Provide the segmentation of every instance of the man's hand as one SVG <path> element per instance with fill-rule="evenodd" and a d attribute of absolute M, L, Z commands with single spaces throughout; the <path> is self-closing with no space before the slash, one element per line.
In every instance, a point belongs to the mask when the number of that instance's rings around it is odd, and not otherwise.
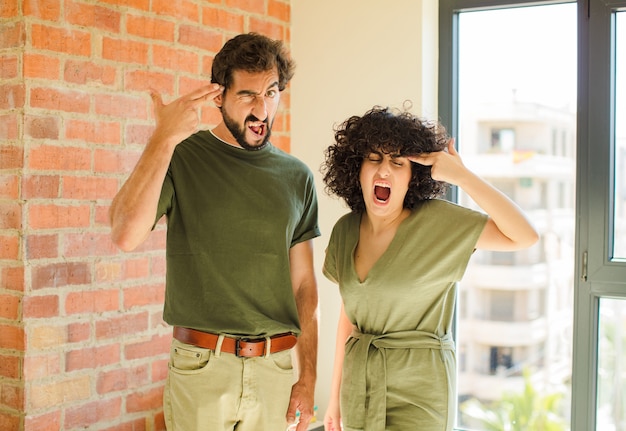
<path fill-rule="evenodd" d="M 170 140 L 177 143 L 181 142 L 194 133 L 198 131 L 198 127 L 200 123 L 200 110 L 203 105 L 223 92 L 223 87 L 217 84 L 209 84 L 183 96 L 168 104 L 164 104 L 161 95 L 154 89 L 150 90 L 156 122 L 156 128 L 153 136 L 159 139 L 163 139 Z"/>
<path fill-rule="evenodd" d="M 301 381 L 299 381 L 293 385 L 291 395 L 289 406 L 287 412 L 287 421 L 290 425 L 296 421 L 296 411 L 299 411 L 299 422 L 296 428 L 296 431 L 306 431 L 308 426 L 310 423 L 314 413 L 314 387 L 310 387 Z"/>

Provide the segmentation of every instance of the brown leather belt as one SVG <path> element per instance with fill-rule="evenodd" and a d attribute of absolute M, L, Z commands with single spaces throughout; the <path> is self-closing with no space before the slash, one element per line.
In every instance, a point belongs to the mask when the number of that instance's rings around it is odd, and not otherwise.
<path fill-rule="evenodd" d="M 270 343 L 267 343 L 265 338 L 240 338 L 224 337 L 220 351 L 234 354 L 239 357 L 258 357 L 266 355 L 266 343 L 270 346 L 270 353 L 274 353 L 286 350 L 294 347 L 297 341 L 297 337 L 291 333 L 286 333 L 270 337 Z M 175 339 L 184 343 L 194 345 L 198 347 L 214 350 L 216 349 L 219 336 L 215 334 L 209 333 L 187 328 L 175 326 L 173 330 L 173 335 Z"/>

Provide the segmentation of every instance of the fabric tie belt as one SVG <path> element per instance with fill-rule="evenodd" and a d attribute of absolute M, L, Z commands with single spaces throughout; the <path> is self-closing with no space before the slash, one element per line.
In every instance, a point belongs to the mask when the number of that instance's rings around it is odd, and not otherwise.
<path fill-rule="evenodd" d="M 440 349 L 442 361 L 445 362 L 444 351 L 454 351 L 455 345 L 451 335 L 447 334 L 442 337 L 423 331 L 402 331 L 378 335 L 362 333 L 355 329 L 351 334 L 351 338 L 357 339 L 352 346 L 353 350 L 350 353 L 354 368 L 350 380 L 345 382 L 349 388 L 342 388 L 342 392 L 346 390 L 348 395 L 346 413 L 351 412 L 350 417 L 344 417 L 344 430 L 364 430 L 367 417 L 368 429 L 373 430 L 385 430 L 386 406 L 386 389 L 387 385 L 386 368 L 386 349 Z M 365 410 L 366 398 L 366 375 L 371 377 L 369 409 Z M 371 350 L 370 346 L 376 348 Z"/>
<path fill-rule="evenodd" d="M 264 338 L 237 338 L 222 336 L 221 351 L 233 354 L 239 357 L 258 357 L 290 349 L 296 345 L 297 337 L 291 333 L 286 333 Z M 220 337 L 221 336 L 188 328 L 175 326 L 173 332 L 174 338 L 181 342 L 216 351 Z"/>

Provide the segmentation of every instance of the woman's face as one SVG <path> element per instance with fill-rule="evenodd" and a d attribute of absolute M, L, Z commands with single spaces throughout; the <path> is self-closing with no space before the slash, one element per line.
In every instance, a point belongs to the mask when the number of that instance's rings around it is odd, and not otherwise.
<path fill-rule="evenodd" d="M 360 182 L 367 213 L 373 215 L 390 215 L 403 209 L 403 204 L 408 188 L 412 173 L 411 168 L 411 162 L 405 157 L 377 152 L 373 152 L 364 158 L 360 173 Z"/>

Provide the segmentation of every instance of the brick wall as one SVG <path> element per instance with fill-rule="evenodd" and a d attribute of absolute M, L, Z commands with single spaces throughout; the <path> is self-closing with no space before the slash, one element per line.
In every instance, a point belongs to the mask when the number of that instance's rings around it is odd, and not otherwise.
<path fill-rule="evenodd" d="M 151 86 L 161 91 L 166 102 L 208 82 L 212 57 L 225 41 L 239 32 L 254 31 L 289 41 L 290 0 L 0 0 L 0 430 L 164 430 L 161 403 L 171 331 L 161 319 L 164 275 L 164 227 L 162 223 L 137 252 L 122 254 L 110 243 L 107 213 L 112 198 L 133 167 L 153 127 L 152 109 L 147 90 Z M 273 143 L 289 151 L 289 95 L 287 91 L 274 127 Z M 219 112 L 209 105 L 201 112 L 205 128 L 218 122 Z"/>

